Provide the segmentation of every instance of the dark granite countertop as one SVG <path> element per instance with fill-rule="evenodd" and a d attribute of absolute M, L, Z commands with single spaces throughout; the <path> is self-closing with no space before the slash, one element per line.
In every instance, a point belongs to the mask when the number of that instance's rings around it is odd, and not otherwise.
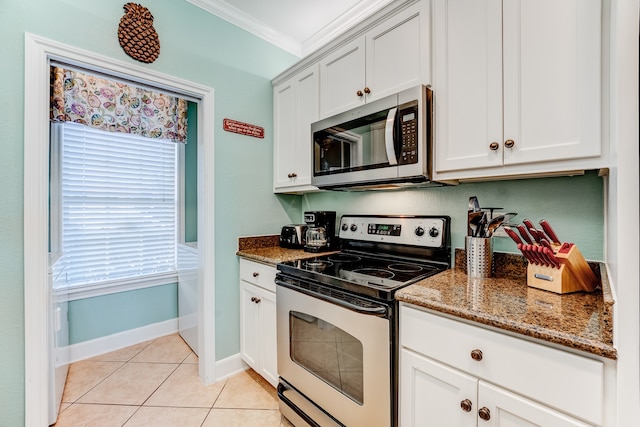
<path fill-rule="evenodd" d="M 613 300 L 604 264 L 590 262 L 593 271 L 602 278 L 602 289 L 592 293 L 579 292 L 561 295 L 526 286 L 526 263 L 521 256 L 508 254 L 494 254 L 495 277 L 487 279 L 474 279 L 467 276 L 465 270 L 464 251 L 457 249 L 455 265 L 460 267 L 448 270 L 399 290 L 396 294 L 397 300 L 482 324 L 594 354 L 611 359 L 617 359 L 617 353 L 613 345 Z"/>
<path fill-rule="evenodd" d="M 240 237 L 238 240 L 238 248 L 236 255 L 246 259 L 257 261 L 275 266 L 277 263 L 315 257 L 319 254 L 306 252 L 302 249 L 289 249 L 278 246 L 279 242 L 279 235 L 270 235 L 268 236 Z"/>

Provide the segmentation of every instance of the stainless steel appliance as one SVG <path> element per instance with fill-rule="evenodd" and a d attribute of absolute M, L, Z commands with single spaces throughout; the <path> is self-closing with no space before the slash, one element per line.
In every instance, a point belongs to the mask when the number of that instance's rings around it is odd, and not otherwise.
<path fill-rule="evenodd" d="M 305 224 L 289 224 L 282 227 L 279 239 L 279 246 L 287 248 L 300 249 L 304 247 L 306 237 L 307 225 Z"/>
<path fill-rule="evenodd" d="M 311 211 L 304 213 L 304 219 L 307 225 L 306 236 L 305 241 L 304 250 L 308 252 L 321 252 L 330 250 L 337 246 L 337 240 L 335 236 L 335 229 L 336 211 Z"/>
<path fill-rule="evenodd" d="M 408 183 L 429 183 L 431 171 L 432 107 L 432 90 L 425 86 L 417 86 L 312 124 L 313 166 L 312 184 L 323 189 L 343 189 L 362 187 L 368 188 L 377 187 L 397 186 Z"/>
<path fill-rule="evenodd" d="M 320 255 L 311 259 L 280 263 L 276 277 L 277 309 L 278 370 L 280 377 L 278 388 L 281 412 L 296 426 L 347 426 L 388 427 L 397 425 L 397 303 L 393 296 L 398 289 L 449 268 L 451 263 L 450 238 L 450 218 L 445 216 L 402 216 L 344 215 L 341 219 L 339 233 L 341 249 L 338 253 Z"/>

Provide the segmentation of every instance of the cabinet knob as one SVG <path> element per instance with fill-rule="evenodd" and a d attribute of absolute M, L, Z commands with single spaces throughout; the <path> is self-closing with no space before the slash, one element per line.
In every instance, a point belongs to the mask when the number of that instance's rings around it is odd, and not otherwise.
<path fill-rule="evenodd" d="M 500 145 L 498 142 L 492 142 L 491 144 L 490 142 L 489 149 L 492 151 L 497 151 L 499 149 Z"/>
<path fill-rule="evenodd" d="M 288 178 L 293 178 L 297 177 L 297 174 L 295 173 L 289 173 L 288 176 Z"/>
<path fill-rule="evenodd" d="M 366 94 L 370 94 L 371 92 L 370 88 L 366 87 L 364 89 L 364 93 Z"/>
<path fill-rule="evenodd" d="M 251 301 L 257 304 L 261 302 L 261 299 L 257 297 L 251 297 Z"/>
<path fill-rule="evenodd" d="M 471 353 L 471 358 L 476 361 L 480 361 L 483 359 L 483 355 L 482 351 L 478 349 L 474 349 Z"/>
<path fill-rule="evenodd" d="M 259 272 L 253 272 L 252 275 L 254 278 L 259 276 Z"/>
<path fill-rule="evenodd" d="M 478 414 L 480 418 L 486 421 L 490 420 L 490 411 L 487 407 L 483 407 L 478 410 Z"/>
<path fill-rule="evenodd" d="M 358 90 L 356 94 L 357 94 L 358 97 L 362 97 L 363 96 L 363 92 L 360 90 Z"/>
<path fill-rule="evenodd" d="M 504 144 L 506 148 L 513 148 L 515 144 L 515 141 L 510 139 L 507 139 Z"/>
<path fill-rule="evenodd" d="M 463 411 L 468 412 L 470 412 L 472 409 L 472 402 L 468 399 L 466 399 L 462 401 L 461 400 L 460 405 Z"/>

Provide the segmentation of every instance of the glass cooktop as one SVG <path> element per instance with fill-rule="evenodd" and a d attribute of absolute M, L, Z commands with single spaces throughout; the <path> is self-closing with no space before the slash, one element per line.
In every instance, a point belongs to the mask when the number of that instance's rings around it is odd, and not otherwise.
<path fill-rule="evenodd" d="M 359 253 L 342 251 L 338 253 L 319 256 L 309 259 L 285 262 L 278 264 L 278 270 L 288 275 L 318 281 L 334 287 L 361 294 L 375 296 L 390 300 L 395 290 L 444 270 L 447 267 L 432 263 L 412 260 L 398 259 Z"/>

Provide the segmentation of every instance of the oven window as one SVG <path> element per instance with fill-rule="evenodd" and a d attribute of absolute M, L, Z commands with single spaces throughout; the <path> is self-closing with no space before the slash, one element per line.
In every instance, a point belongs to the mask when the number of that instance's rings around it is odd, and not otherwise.
<path fill-rule="evenodd" d="M 292 360 L 336 389 L 359 404 L 363 405 L 363 346 L 359 340 L 331 323 L 304 313 L 290 311 L 290 355 Z"/>

